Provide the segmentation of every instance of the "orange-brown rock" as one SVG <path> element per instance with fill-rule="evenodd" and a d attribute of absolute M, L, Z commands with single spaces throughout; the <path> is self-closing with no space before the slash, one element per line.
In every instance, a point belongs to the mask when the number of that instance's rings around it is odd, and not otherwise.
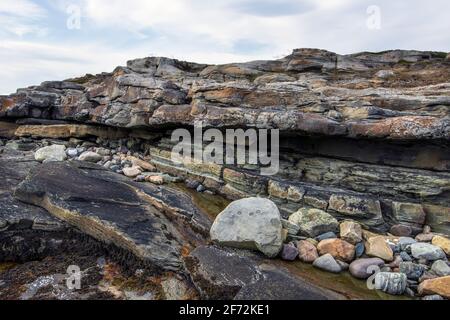
<path fill-rule="evenodd" d="M 348 263 L 352 262 L 355 256 L 355 246 L 343 240 L 339 239 L 327 239 L 320 242 L 317 247 L 318 251 L 320 255 L 331 254 L 334 258 Z"/>
<path fill-rule="evenodd" d="M 436 294 L 444 297 L 448 299 L 450 299 L 450 276 L 445 276 L 447 277 L 442 277 L 426 280 L 421 283 L 418 288 L 418 291 L 420 295 L 432 295 Z"/>

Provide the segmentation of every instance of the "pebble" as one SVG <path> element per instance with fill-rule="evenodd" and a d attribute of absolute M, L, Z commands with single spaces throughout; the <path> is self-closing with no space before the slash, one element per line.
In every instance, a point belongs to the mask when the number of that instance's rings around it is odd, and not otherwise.
<path fill-rule="evenodd" d="M 185 182 L 186 186 L 191 189 L 196 189 L 200 186 L 200 182 L 199 182 L 195 180 L 187 179 Z"/>
<path fill-rule="evenodd" d="M 372 274 L 376 271 L 379 271 L 379 268 L 384 265 L 384 261 L 382 259 L 378 258 L 366 258 L 364 259 L 358 259 L 354 261 L 350 264 L 349 269 L 350 273 L 356 278 L 361 279 L 366 279 Z"/>
<path fill-rule="evenodd" d="M 290 244 L 284 244 L 282 249 L 281 256 L 282 259 L 288 261 L 294 261 L 297 257 L 299 253 L 298 249 L 296 247 L 293 243 L 288 243 Z"/>
<path fill-rule="evenodd" d="M 103 157 L 100 155 L 94 152 L 90 151 L 86 151 L 79 156 L 78 160 L 87 162 L 91 162 L 96 163 L 102 160 Z"/>
<path fill-rule="evenodd" d="M 129 177 L 134 178 L 141 174 L 142 172 L 141 168 L 139 167 L 133 166 L 135 167 L 128 167 L 123 169 L 123 172 L 125 176 Z"/>
<path fill-rule="evenodd" d="M 404 273 L 407 277 L 408 279 L 415 280 L 419 280 L 425 271 L 425 266 L 424 266 L 420 264 L 416 264 L 412 262 L 401 262 L 399 268 L 401 273 Z"/>
<path fill-rule="evenodd" d="M 207 189 L 202 185 L 200 184 L 196 189 L 197 192 L 201 193 L 205 191 Z"/>
<path fill-rule="evenodd" d="M 418 242 L 431 242 L 433 238 L 435 235 L 432 233 L 420 233 L 422 234 L 418 234 L 415 238 Z"/>
<path fill-rule="evenodd" d="M 438 295 L 428 295 L 423 297 L 422 296 L 422 300 L 429 300 L 433 301 L 444 300 L 444 298 L 442 296 Z"/>
<path fill-rule="evenodd" d="M 401 257 L 403 261 L 411 261 L 413 260 L 409 254 L 403 251 L 400 253 L 400 257 Z"/>
<path fill-rule="evenodd" d="M 405 292 L 407 285 L 407 278 L 405 274 L 401 273 L 397 273 L 379 272 L 375 277 L 375 288 L 389 294 L 394 295 L 401 295 Z"/>
<path fill-rule="evenodd" d="M 78 156 L 78 154 L 79 154 L 77 149 L 75 148 L 70 148 L 66 150 L 66 153 L 69 157 L 74 158 Z"/>
<path fill-rule="evenodd" d="M 390 232 L 392 235 L 397 236 L 403 237 L 407 237 L 411 236 L 413 231 L 411 227 L 409 226 L 399 224 L 391 227 Z"/>
<path fill-rule="evenodd" d="M 404 251 L 412 244 L 417 242 L 416 240 L 410 237 L 400 237 L 398 242 L 398 246 L 399 244 L 401 250 Z"/>
<path fill-rule="evenodd" d="M 446 256 L 443 250 L 440 248 L 431 244 L 425 243 L 415 243 L 411 245 L 411 248 L 412 256 L 417 259 L 425 259 L 431 261 L 442 259 L 444 259 Z"/>
<path fill-rule="evenodd" d="M 361 243 L 356 244 L 355 249 L 355 254 L 356 258 L 360 258 L 364 253 L 365 251 L 365 247 L 363 242 L 359 242 Z"/>
<path fill-rule="evenodd" d="M 341 272 L 341 268 L 340 266 L 331 254 L 326 254 L 314 260 L 313 266 L 320 269 L 330 272 L 335 273 L 339 273 Z"/>
<path fill-rule="evenodd" d="M 329 232 L 322 234 L 316 237 L 315 240 L 317 240 L 319 242 L 323 240 L 330 239 L 336 239 L 337 237 L 337 235 L 333 232 Z"/>
<path fill-rule="evenodd" d="M 437 275 L 441 277 L 450 275 L 450 266 L 445 261 L 441 260 L 436 260 L 431 267 L 431 271 Z"/>
<path fill-rule="evenodd" d="M 307 263 L 313 263 L 319 256 L 316 247 L 310 242 L 306 240 L 302 240 L 297 242 L 297 247 L 299 254 L 299 256 L 298 256 L 301 261 Z"/>

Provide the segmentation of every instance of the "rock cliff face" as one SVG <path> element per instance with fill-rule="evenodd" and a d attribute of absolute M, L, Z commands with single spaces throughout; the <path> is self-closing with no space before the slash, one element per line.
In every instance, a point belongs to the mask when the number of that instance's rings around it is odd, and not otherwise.
<path fill-rule="evenodd" d="M 147 58 L 129 61 L 126 67 L 117 67 L 114 72 L 57 82 L 45 82 L 38 86 L 18 90 L 15 94 L 0 97 L 0 118 L 9 122 L 0 125 L 0 134 L 21 137 L 74 138 L 96 137 L 108 144 L 125 141 L 129 147 L 145 152 L 158 170 L 198 181 L 207 187 L 233 199 L 252 196 L 269 197 L 277 204 L 285 217 L 303 207 L 322 209 L 339 219 L 352 218 L 371 228 L 384 231 L 397 224 L 409 226 L 417 233 L 426 223 L 439 232 L 450 234 L 450 63 L 442 52 L 394 51 L 345 55 L 314 49 L 298 49 L 284 59 L 222 65 L 205 65 L 164 58 Z M 206 128 L 247 128 L 280 129 L 280 172 L 272 177 L 260 176 L 258 167 L 221 165 L 211 163 L 178 165 L 170 160 L 171 130 L 182 127 L 190 129 L 200 120 Z"/>

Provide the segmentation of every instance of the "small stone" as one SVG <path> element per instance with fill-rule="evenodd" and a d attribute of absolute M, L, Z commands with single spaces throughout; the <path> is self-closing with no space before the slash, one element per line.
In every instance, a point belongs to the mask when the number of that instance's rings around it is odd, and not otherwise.
<path fill-rule="evenodd" d="M 444 300 L 444 298 L 442 296 L 438 295 L 429 295 L 422 297 L 421 301 L 422 300 L 428 300 L 433 301 Z"/>
<path fill-rule="evenodd" d="M 100 155 L 94 152 L 90 151 L 86 151 L 79 156 L 78 160 L 88 162 L 96 163 L 102 160 L 103 157 Z"/>
<path fill-rule="evenodd" d="M 431 233 L 431 227 L 429 225 L 425 225 L 423 228 L 423 232 L 424 234 L 428 234 Z"/>
<path fill-rule="evenodd" d="M 375 75 L 375 77 L 382 79 L 387 79 L 391 78 L 395 76 L 395 73 L 391 70 L 379 70 Z"/>
<path fill-rule="evenodd" d="M 415 293 L 411 288 L 407 287 L 405 290 L 405 294 L 410 297 L 415 297 Z"/>
<path fill-rule="evenodd" d="M 386 261 L 392 261 L 394 257 L 393 251 L 383 236 L 376 236 L 368 239 L 365 244 L 366 253 L 367 255 L 380 258 Z"/>
<path fill-rule="evenodd" d="M 67 159 L 66 151 L 65 153 L 66 147 L 63 145 L 53 145 L 45 147 L 38 149 L 35 153 L 35 160 L 41 162 L 43 162 L 50 159 L 54 161 L 63 161 Z"/>
<path fill-rule="evenodd" d="M 354 245 L 362 241 L 362 230 L 361 225 L 355 222 L 351 221 L 345 221 L 340 224 L 340 234 L 341 238 L 349 243 L 354 244 Z"/>
<path fill-rule="evenodd" d="M 413 260 L 412 257 L 409 256 L 409 254 L 403 251 L 400 253 L 400 257 L 401 257 L 403 261 L 411 261 Z"/>
<path fill-rule="evenodd" d="M 68 156 L 72 158 L 74 158 L 78 156 L 78 150 L 75 148 L 70 148 L 66 150 L 67 157 Z"/>
<path fill-rule="evenodd" d="M 419 286 L 418 291 L 420 295 L 434 295 L 436 294 L 441 296 L 447 299 L 450 299 L 450 276 L 445 276 L 447 277 L 441 277 L 433 279 L 423 281 Z"/>
<path fill-rule="evenodd" d="M 364 253 L 365 251 L 365 247 L 363 242 L 361 242 L 355 245 L 355 254 L 356 258 L 360 258 Z"/>
<path fill-rule="evenodd" d="M 327 239 L 320 242 L 317 247 L 318 251 L 320 255 L 331 254 L 335 258 L 341 260 L 345 262 L 352 262 L 355 256 L 355 247 L 351 244 L 343 240 L 339 239 Z"/>
<path fill-rule="evenodd" d="M 202 185 L 200 184 L 196 189 L 197 192 L 201 193 L 205 191 L 207 189 Z"/>
<path fill-rule="evenodd" d="M 159 175 L 153 175 L 151 176 L 147 176 L 145 179 L 145 181 L 149 182 L 156 185 L 162 185 L 164 184 L 164 180 L 163 176 Z"/>
<path fill-rule="evenodd" d="M 297 257 L 299 253 L 299 252 L 295 245 L 291 243 L 287 244 L 284 244 L 283 247 L 281 254 L 281 258 L 284 260 L 289 261 L 294 261 Z"/>
<path fill-rule="evenodd" d="M 429 271 L 425 271 L 421 278 L 420 277 L 419 282 L 421 282 L 432 279 L 434 279 L 440 277 L 436 275 L 436 274 Z"/>
<path fill-rule="evenodd" d="M 420 233 L 422 234 L 418 234 L 415 238 L 418 242 L 431 242 L 433 238 L 435 235 L 432 233 Z"/>
<path fill-rule="evenodd" d="M 345 271 L 349 269 L 349 264 L 340 260 L 335 259 L 337 260 L 336 261 L 339 265 L 340 266 L 342 271 Z"/>
<path fill-rule="evenodd" d="M 337 237 L 337 235 L 333 232 L 328 232 L 323 234 L 322 234 L 316 237 L 315 240 L 319 242 L 323 240 L 330 239 L 336 239 Z"/>
<path fill-rule="evenodd" d="M 300 226 L 300 234 L 310 237 L 315 237 L 326 232 L 333 231 L 337 229 L 338 225 L 338 221 L 332 216 L 323 210 L 315 209 L 302 208 L 293 214 L 289 217 L 289 221 Z"/>
<path fill-rule="evenodd" d="M 438 260 L 434 262 L 431 268 L 431 271 L 437 275 L 437 276 L 442 277 L 446 276 L 450 276 L 450 266 L 445 261 L 441 260 Z"/>
<path fill-rule="evenodd" d="M 200 184 L 201 183 L 195 180 L 187 179 L 185 182 L 186 186 L 191 189 L 197 189 Z"/>
<path fill-rule="evenodd" d="M 395 256 L 394 261 L 392 261 L 389 265 L 389 267 L 393 268 L 397 268 L 399 267 L 401 262 L 403 262 L 403 260 L 400 255 L 396 255 L 398 256 Z"/>
<path fill-rule="evenodd" d="M 391 227 L 390 232 L 392 235 L 402 237 L 407 237 L 411 236 L 413 231 L 411 227 L 406 225 L 405 225 L 398 224 Z"/>
<path fill-rule="evenodd" d="M 352 262 L 349 267 L 349 270 L 352 275 L 353 276 L 359 279 L 366 279 L 375 272 L 380 270 L 379 268 L 384 265 L 384 261 L 382 259 L 378 258 L 368 258 L 364 259 L 358 259 Z"/>
<path fill-rule="evenodd" d="M 341 272 L 341 268 L 334 258 L 331 254 L 326 254 L 314 260 L 313 266 L 320 269 L 330 272 L 335 273 L 339 273 Z"/>
<path fill-rule="evenodd" d="M 401 273 L 396 273 L 380 272 L 375 275 L 375 289 L 380 290 L 386 293 L 393 295 L 401 295 L 405 292 L 407 284 L 407 278 L 405 274 Z"/>
<path fill-rule="evenodd" d="M 410 247 L 410 245 L 418 242 L 414 239 L 409 237 L 400 237 L 398 242 L 398 246 L 399 244 L 401 250 L 403 251 L 407 250 L 408 247 Z"/>
<path fill-rule="evenodd" d="M 306 240 L 302 240 L 297 243 L 297 247 L 299 254 L 299 258 L 302 262 L 309 263 L 313 263 L 319 256 L 316 247 L 310 242 Z"/>
<path fill-rule="evenodd" d="M 441 248 L 446 254 L 450 256 L 450 239 L 446 238 L 442 236 L 436 235 L 438 236 L 434 236 L 432 240 L 432 244 L 436 246 Z"/>
<path fill-rule="evenodd" d="M 426 243 L 416 243 L 411 245 L 411 248 L 412 256 L 417 259 L 421 259 L 422 258 L 431 261 L 442 259 L 446 258 L 444 251 L 439 247 Z"/>
<path fill-rule="evenodd" d="M 289 235 L 294 235 L 295 237 L 298 233 L 300 229 L 297 225 L 290 222 L 288 220 L 282 219 L 282 224 L 284 229 L 285 228 L 286 229 Z"/>
<path fill-rule="evenodd" d="M 425 270 L 425 268 L 423 265 L 417 264 L 410 262 L 401 262 L 399 268 L 401 273 L 402 273 L 406 274 L 407 278 L 413 280 L 418 280 L 423 274 Z"/>
<path fill-rule="evenodd" d="M 97 153 L 102 156 L 110 156 L 111 154 L 111 150 L 101 147 L 96 149 L 96 153 Z"/>
<path fill-rule="evenodd" d="M 134 178 L 140 175 L 142 172 L 141 168 L 139 167 L 133 166 L 135 167 L 124 168 L 123 171 L 124 175 L 131 178 Z"/>

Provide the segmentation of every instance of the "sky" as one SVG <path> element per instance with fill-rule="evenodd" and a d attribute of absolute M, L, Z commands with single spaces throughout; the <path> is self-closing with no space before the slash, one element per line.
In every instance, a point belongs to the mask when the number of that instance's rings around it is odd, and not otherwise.
<path fill-rule="evenodd" d="M 20 88 L 38 84 L 47 80 L 61 80 L 90 73 L 94 74 L 113 70 L 117 65 L 126 65 L 127 60 L 148 56 L 163 56 L 202 63 L 217 63 L 242 62 L 260 59 L 276 59 L 290 54 L 294 48 L 320 48 L 344 54 L 365 51 L 381 51 L 391 49 L 408 49 L 450 51 L 450 1 L 446 0 L 368 0 L 154 0 L 0 0 L 0 94 L 10 94 Z"/>

